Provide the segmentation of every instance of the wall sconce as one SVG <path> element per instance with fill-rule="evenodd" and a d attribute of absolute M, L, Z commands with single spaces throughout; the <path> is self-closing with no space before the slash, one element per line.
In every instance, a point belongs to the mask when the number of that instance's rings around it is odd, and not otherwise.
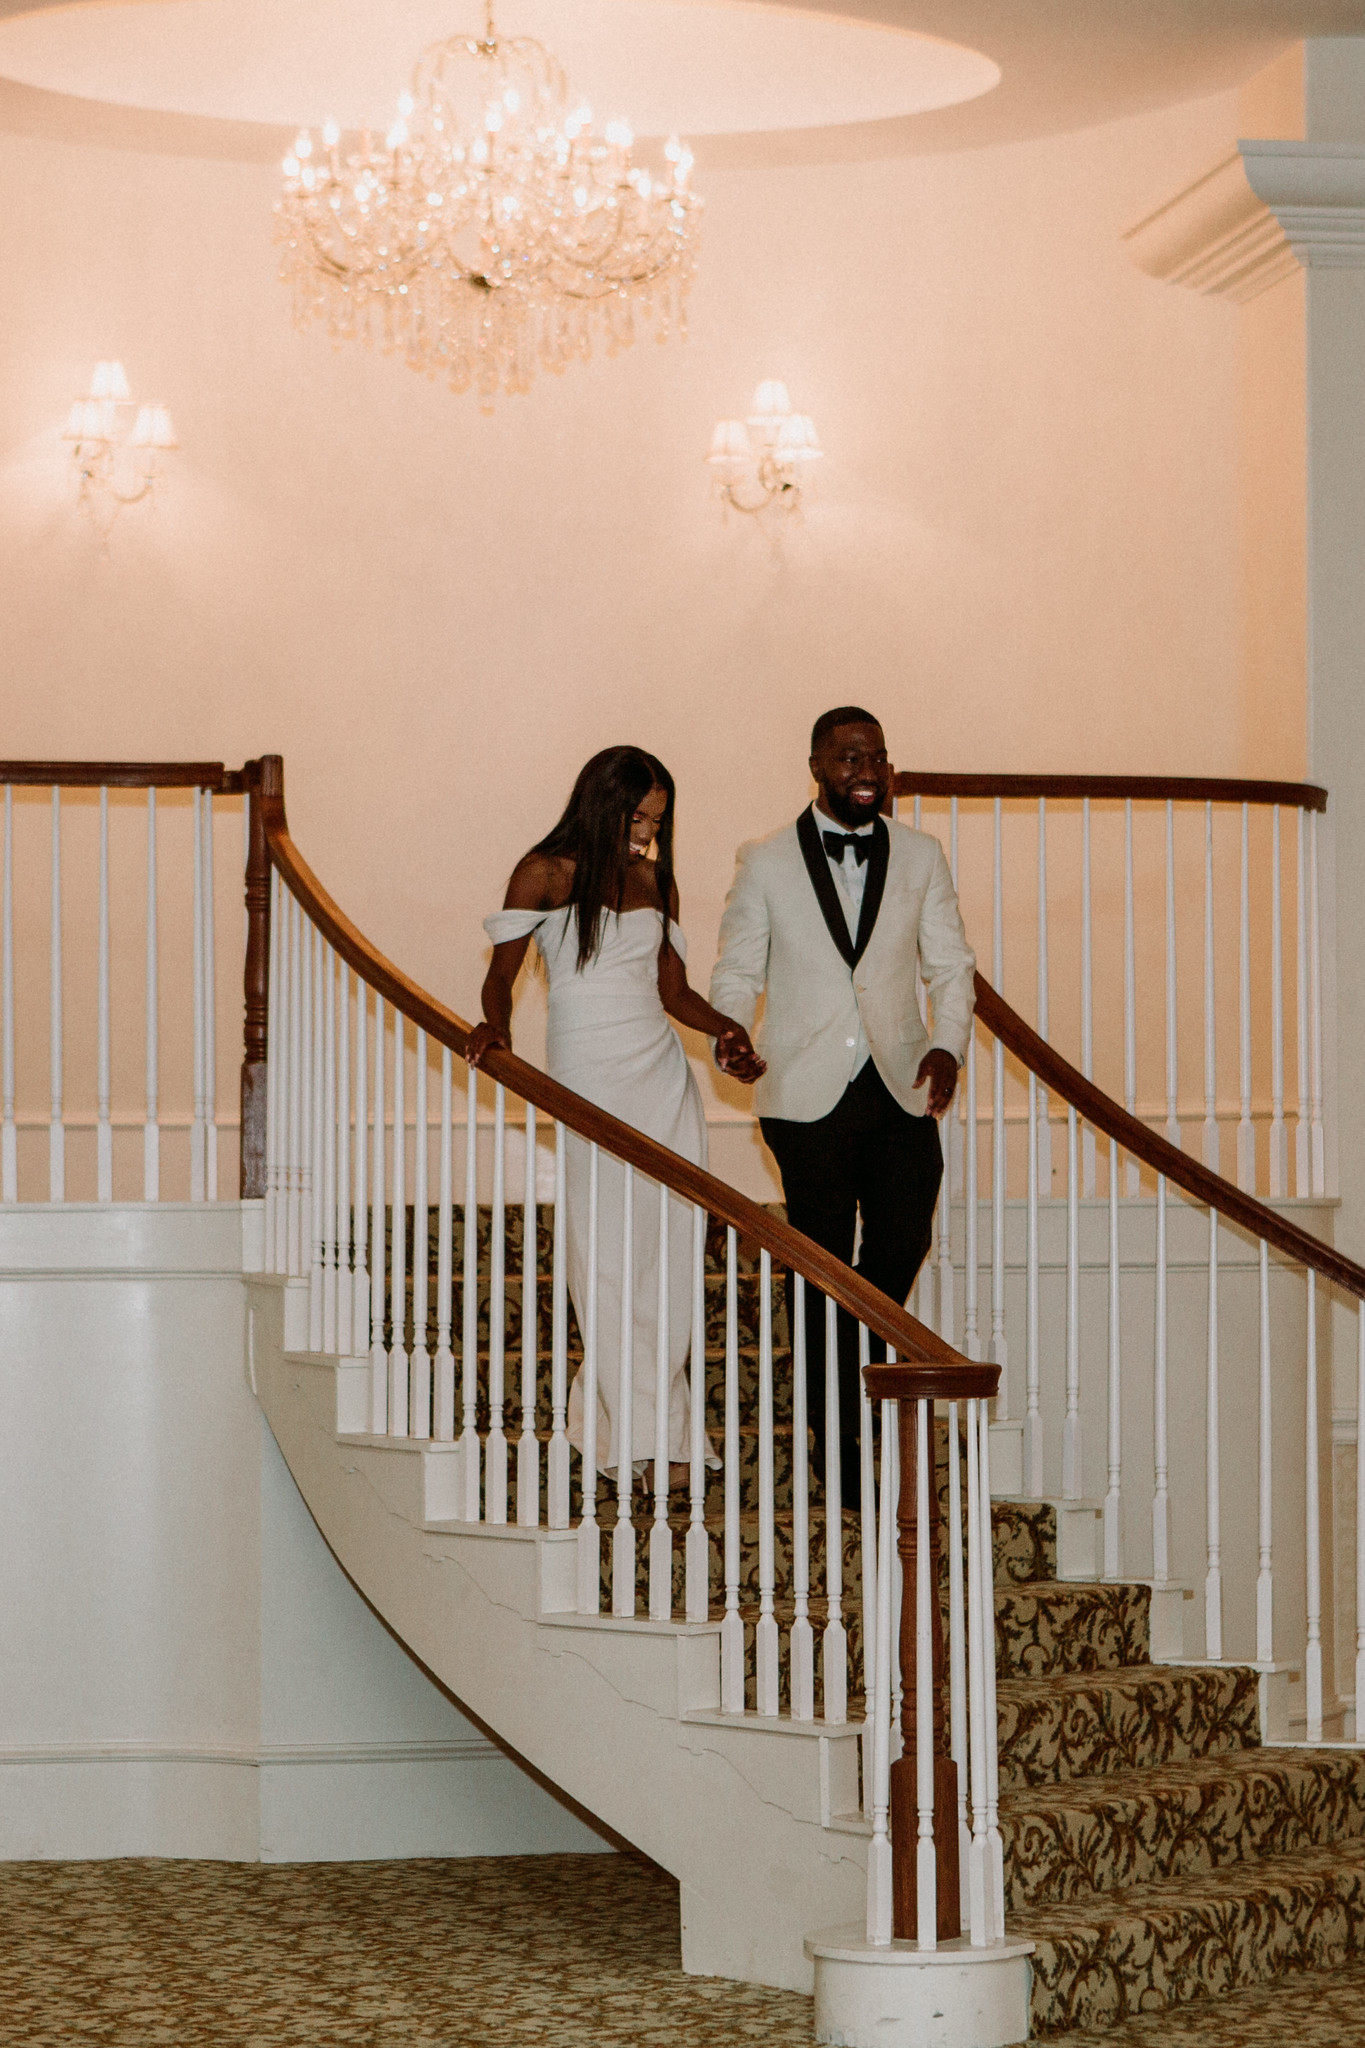
<path fill-rule="evenodd" d="M 158 457 L 178 447 L 169 411 L 162 404 L 137 404 L 132 397 L 122 363 L 102 360 L 95 367 L 88 394 L 73 403 L 62 439 L 72 444 L 73 457 L 80 479 L 80 499 L 93 505 L 101 495 L 114 500 L 114 509 L 140 501 L 152 492 L 158 473 Z"/>
<path fill-rule="evenodd" d="M 803 484 L 809 465 L 824 454 L 811 417 L 791 411 L 786 385 L 777 380 L 766 380 L 759 384 L 748 420 L 720 420 L 715 425 L 706 459 L 713 469 L 717 490 L 723 504 L 739 512 L 758 515 L 773 507 L 795 515 L 801 508 Z"/>

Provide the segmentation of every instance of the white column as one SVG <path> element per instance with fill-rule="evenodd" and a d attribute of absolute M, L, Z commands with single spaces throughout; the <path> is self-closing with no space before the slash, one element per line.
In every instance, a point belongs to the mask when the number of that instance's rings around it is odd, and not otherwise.
<path fill-rule="evenodd" d="M 145 1075 L 146 1109 L 144 1125 L 144 1152 L 143 1199 L 150 1202 L 159 1200 L 160 1178 L 159 1083 L 159 1013 L 157 823 L 156 791 L 154 787 L 147 790 L 146 925 L 145 930 Z M 271 1028 L 279 1045 L 279 1055 L 283 1065 L 284 1033 L 272 1017 Z M 287 1271 L 282 1259 L 275 1270 Z M 286 1108 L 281 1088 L 281 1111 Z M 283 1135 L 280 1156 L 285 1157 Z"/>
<path fill-rule="evenodd" d="M 0 901 L 0 980 L 3 984 L 0 1006 L 0 1199 L 11 1203 L 18 1200 L 17 1133 L 15 1118 L 15 1050 L 13 900 L 13 786 L 6 783 L 4 793 L 3 897 Z"/>
<path fill-rule="evenodd" d="M 99 793 L 99 880 L 97 994 L 97 1151 L 96 1165 L 97 1201 L 110 1202 L 113 1196 L 113 1147 L 110 1114 L 111 1058 L 108 789 L 102 786 Z"/>
<path fill-rule="evenodd" d="M 49 984 L 50 1010 L 50 1112 L 49 1135 L 49 1201 L 58 1202 L 65 1200 L 65 1137 L 63 1095 L 63 975 L 62 940 L 61 829 L 60 787 L 54 785 L 52 790 L 50 966 Z"/>

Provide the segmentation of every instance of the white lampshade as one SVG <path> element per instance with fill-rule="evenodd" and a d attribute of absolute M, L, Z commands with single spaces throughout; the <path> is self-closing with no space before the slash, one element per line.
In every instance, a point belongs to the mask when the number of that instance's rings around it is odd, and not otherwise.
<path fill-rule="evenodd" d="M 72 404 L 62 438 L 71 441 L 79 441 L 83 434 L 86 401 L 77 399 Z"/>
<path fill-rule="evenodd" d="M 138 411 L 130 439 L 130 445 L 136 448 L 144 448 L 154 445 L 154 409 L 147 405 L 141 405 Z"/>
<path fill-rule="evenodd" d="M 167 408 L 158 404 L 150 409 L 152 416 L 152 428 L 150 444 L 159 450 L 173 450 L 178 446 L 171 416 Z"/>
<path fill-rule="evenodd" d="M 791 414 L 783 421 L 778 433 L 775 451 L 779 460 L 789 463 L 810 461 L 819 458 L 823 453 L 811 416 Z"/>
<path fill-rule="evenodd" d="M 787 388 L 781 380 L 763 380 L 755 392 L 749 424 L 755 426 L 773 423 L 790 413 L 790 406 Z"/>
<path fill-rule="evenodd" d="M 129 401 L 130 391 L 123 365 L 117 359 L 98 362 L 92 376 L 89 395 L 93 399 L 102 400 Z"/>
<path fill-rule="evenodd" d="M 717 421 L 714 427 L 706 460 L 713 464 L 736 467 L 753 460 L 747 428 L 743 420 L 729 419 Z"/>

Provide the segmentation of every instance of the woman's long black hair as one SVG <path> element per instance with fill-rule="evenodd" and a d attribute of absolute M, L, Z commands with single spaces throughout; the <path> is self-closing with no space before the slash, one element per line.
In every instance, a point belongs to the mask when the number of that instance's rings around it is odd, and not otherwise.
<path fill-rule="evenodd" d="M 634 746 L 613 746 L 594 755 L 579 772 L 564 813 L 550 833 L 530 851 L 570 859 L 575 863 L 570 901 L 577 921 L 579 969 L 586 967 L 601 948 L 604 912 L 619 912 L 623 902 L 629 857 L 629 836 L 632 817 L 653 788 L 663 789 L 667 800 L 656 836 L 655 874 L 664 915 L 663 948 L 669 945 L 668 917 L 674 884 L 673 841 L 675 786 L 671 774 L 656 757 Z"/>

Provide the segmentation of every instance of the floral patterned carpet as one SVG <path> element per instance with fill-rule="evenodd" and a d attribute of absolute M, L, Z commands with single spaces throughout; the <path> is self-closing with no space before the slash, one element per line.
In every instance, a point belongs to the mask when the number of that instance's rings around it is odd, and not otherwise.
<path fill-rule="evenodd" d="M 679 1964 L 677 1887 L 653 1867 L 616 1854 L 348 1864 L 256 1865 L 151 1860 L 0 1865 L 0 2042 L 7 2048 L 286 2048 L 617 2048 L 806 2048 L 813 2037 L 809 1998 L 683 1974 Z"/>

